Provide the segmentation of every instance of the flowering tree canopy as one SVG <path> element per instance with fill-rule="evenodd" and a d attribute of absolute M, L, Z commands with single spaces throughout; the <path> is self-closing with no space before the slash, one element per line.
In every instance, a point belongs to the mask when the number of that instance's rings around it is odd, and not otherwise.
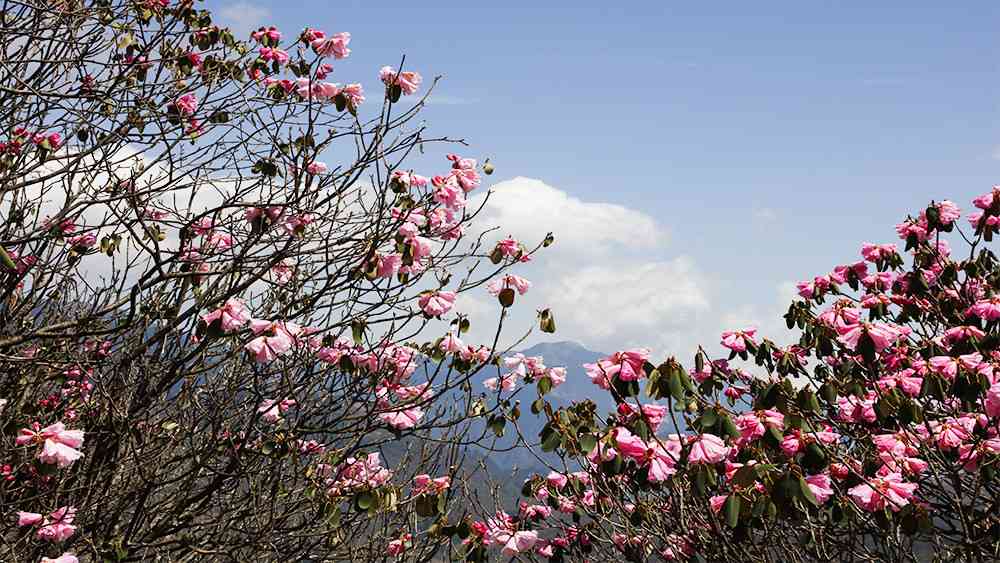
<path fill-rule="evenodd" d="M 551 473 L 528 479 L 516 511 L 500 506 L 477 522 L 466 541 L 476 560 L 496 553 L 549 560 L 818 561 L 915 561 L 933 554 L 941 560 L 991 561 L 1000 556 L 1000 481 L 996 480 L 1000 448 L 1000 264 L 988 244 L 1000 230 L 1000 186 L 977 198 L 965 229 L 959 208 L 950 201 L 935 202 L 895 227 L 904 248 L 891 244 L 863 244 L 859 260 L 797 284 L 801 299 L 792 303 L 784 319 L 797 341 L 783 348 L 751 328 L 723 332 L 720 343 L 729 356 L 712 360 L 703 348 L 686 367 L 674 356 L 658 362 L 644 348 L 619 352 L 585 368 L 594 384 L 614 397 L 618 412 L 598 414 L 591 400 L 554 410 L 545 398 L 549 386 L 539 379 L 532 412 L 543 413 L 548 422 L 534 443 L 550 455 Z"/>
<path fill-rule="evenodd" d="M 0 12 L 0 123 L 0 466 L 1 561 L 383 560 L 388 550 L 424 559 L 452 545 L 433 525 L 447 508 L 470 445 L 489 429 L 478 420 L 503 419 L 510 407 L 468 383 L 482 369 L 497 371 L 496 341 L 480 347 L 461 342 L 470 322 L 457 311 L 456 298 L 469 290 L 498 297 L 498 319 L 530 283 L 504 272 L 536 251 L 515 241 L 465 235 L 476 209 L 467 208 L 466 195 L 481 185 L 478 162 L 441 151 L 431 173 L 421 176 L 406 163 L 452 139 L 430 136 L 417 117 L 433 84 L 402 64 L 358 71 L 349 66 L 351 34 L 309 28 L 289 36 L 273 27 L 230 31 L 189 0 L 24 0 L 5 3 Z"/>

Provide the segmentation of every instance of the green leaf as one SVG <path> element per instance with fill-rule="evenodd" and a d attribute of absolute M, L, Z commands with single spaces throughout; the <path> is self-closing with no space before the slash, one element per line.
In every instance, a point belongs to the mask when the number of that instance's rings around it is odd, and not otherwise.
<path fill-rule="evenodd" d="M 685 397 L 684 388 L 677 370 L 671 370 L 668 380 L 668 386 L 671 396 L 678 401 L 682 401 Z"/>
<path fill-rule="evenodd" d="M 702 430 L 706 431 L 711 428 L 714 427 L 718 419 L 716 412 L 712 409 L 704 411 L 701 417 L 701 422 Z"/>
<path fill-rule="evenodd" d="M 358 510 L 366 511 L 370 509 L 374 505 L 376 500 L 374 495 L 370 492 L 365 492 L 358 494 L 355 498 L 355 505 Z"/>
<path fill-rule="evenodd" d="M 543 396 L 550 392 L 552 388 L 552 384 L 551 380 L 547 377 L 543 377 L 538 380 L 537 384 L 539 395 Z"/>
<path fill-rule="evenodd" d="M 364 338 L 364 334 L 366 327 L 366 321 L 361 319 L 357 319 L 351 322 L 352 334 L 355 344 L 360 345 L 363 343 Z"/>
<path fill-rule="evenodd" d="M 579 442 L 581 450 L 585 453 L 591 453 L 595 448 L 597 444 L 597 438 L 595 435 L 587 433 L 589 434 L 584 434 L 580 437 Z"/>
<path fill-rule="evenodd" d="M 17 268 L 7 251 L 3 246 L 0 246 L 0 261 L 5 267 L 11 271 L 16 271 Z"/>
<path fill-rule="evenodd" d="M 530 409 L 533 414 L 537 415 L 541 413 L 544 407 L 545 403 L 543 399 L 539 398 L 532 402 Z"/>
<path fill-rule="evenodd" d="M 561 437 L 559 433 L 547 425 L 541 432 L 541 448 L 543 451 L 550 452 L 558 448 L 561 443 Z"/>
<path fill-rule="evenodd" d="M 804 478 L 800 476 L 799 479 L 799 484 L 801 495 L 803 498 L 811 504 L 818 507 L 819 503 L 815 496 L 809 487 L 807 483 Z"/>
<path fill-rule="evenodd" d="M 741 507 L 741 500 L 737 494 L 731 494 L 727 499 L 723 507 L 726 523 L 730 528 L 734 528 L 739 524 L 739 520 Z"/>
<path fill-rule="evenodd" d="M 502 437 L 504 434 L 506 423 L 506 419 L 501 416 L 493 416 L 489 423 L 489 427 L 497 437 Z"/>

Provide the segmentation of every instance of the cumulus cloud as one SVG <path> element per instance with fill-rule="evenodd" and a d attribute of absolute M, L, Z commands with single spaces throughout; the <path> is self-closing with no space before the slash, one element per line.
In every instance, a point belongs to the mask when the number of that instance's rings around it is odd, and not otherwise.
<path fill-rule="evenodd" d="M 531 246 L 543 239 L 548 232 L 554 233 L 556 243 L 537 254 L 534 261 L 517 267 L 515 272 L 533 281 L 533 289 L 516 303 L 507 322 L 513 333 L 533 324 L 536 309 L 552 307 L 559 327 L 554 339 L 575 340 L 594 350 L 611 351 L 622 347 L 644 345 L 660 352 L 692 350 L 700 335 L 695 327 L 704 326 L 711 311 L 710 294 L 711 280 L 701 272 L 692 257 L 670 252 L 668 228 L 643 211 L 612 203 L 583 200 L 539 180 L 519 177 L 493 185 L 490 196 L 480 195 L 469 203 L 475 207 L 486 202 L 477 224 L 500 227 L 494 238 L 509 234 Z M 488 327 L 493 317 L 476 314 L 494 315 L 498 305 L 488 295 L 468 297 L 458 303 L 473 316 L 473 326 Z M 473 337 L 484 338 L 488 334 L 473 332 Z M 533 340 L 545 338 L 536 332 Z"/>

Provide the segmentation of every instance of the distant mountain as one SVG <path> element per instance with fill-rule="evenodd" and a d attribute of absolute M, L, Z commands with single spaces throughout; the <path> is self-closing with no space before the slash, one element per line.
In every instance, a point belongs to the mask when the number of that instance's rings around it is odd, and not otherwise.
<path fill-rule="evenodd" d="M 548 396 L 550 401 L 561 406 L 568 406 L 571 402 L 586 399 L 594 400 L 598 407 L 598 412 L 602 413 L 615 408 L 614 401 L 607 392 L 596 393 L 598 389 L 587 376 L 582 364 L 593 363 L 609 355 L 592 351 L 575 342 L 568 341 L 547 343 L 539 343 L 521 352 L 527 356 L 542 356 L 547 367 L 567 367 L 567 381 L 552 391 Z"/>
<path fill-rule="evenodd" d="M 587 399 L 595 400 L 600 413 L 614 408 L 613 399 L 605 393 L 595 393 L 597 389 L 590 381 L 582 364 L 596 362 L 607 355 L 586 348 L 575 342 L 564 341 L 537 344 L 521 351 L 525 356 L 542 356 L 547 367 L 564 367 L 568 370 L 566 382 L 549 393 L 546 398 L 554 408 L 569 406 L 572 402 Z M 548 472 L 547 467 L 523 446 L 514 449 L 489 454 L 491 465 L 509 477 L 520 479 L 537 472 Z M 544 414 L 535 415 L 530 412 L 530 405 L 537 397 L 534 385 L 523 387 L 516 399 L 520 401 L 522 414 L 518 423 L 525 440 L 531 444 L 537 444 L 539 434 L 547 421 Z M 496 442 L 498 448 L 509 448 L 514 445 L 516 437 L 512 427 L 508 427 L 507 434 Z M 539 448 L 534 449 L 549 464 L 557 464 L 558 458 L 550 453 L 542 455 Z M 491 375 L 483 374 L 483 379 Z M 482 385 L 479 380 L 475 385 Z"/>

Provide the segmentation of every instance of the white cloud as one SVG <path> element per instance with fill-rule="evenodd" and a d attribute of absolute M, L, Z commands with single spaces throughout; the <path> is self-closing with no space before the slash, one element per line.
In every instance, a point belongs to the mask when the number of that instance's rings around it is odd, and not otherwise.
<path fill-rule="evenodd" d="M 508 338 L 517 338 L 526 327 L 533 326 L 535 311 L 550 306 L 556 315 L 558 330 L 553 339 L 577 341 L 592 349 L 609 352 L 627 346 L 646 346 L 662 353 L 692 350 L 700 334 L 693 328 L 704 325 L 710 309 L 710 280 L 701 273 L 691 257 L 669 254 L 667 228 L 644 212 L 616 204 L 582 200 L 536 179 L 517 178 L 495 184 L 477 223 L 485 227 L 500 226 L 487 241 L 496 240 L 509 233 L 529 246 L 541 241 L 549 231 L 554 233 L 555 244 L 539 252 L 531 263 L 517 266 L 515 272 L 533 281 L 533 287 L 510 311 Z M 473 318 L 472 341 L 493 336 L 485 332 L 497 312 L 496 301 L 484 294 L 463 298 L 458 308 L 467 310 Z M 484 194 L 469 202 L 474 209 L 483 202 Z M 543 336 L 536 331 L 535 340 Z M 488 314 L 480 318 L 477 312 Z"/>
<path fill-rule="evenodd" d="M 665 229 L 645 213 L 615 204 L 583 201 L 536 179 L 518 177 L 493 185 L 479 224 L 500 226 L 503 232 L 512 234 L 527 244 L 541 241 L 549 231 L 555 234 L 556 244 L 551 253 L 561 254 L 568 252 L 578 255 L 582 254 L 598 258 L 617 253 L 645 250 L 665 245 L 668 237 Z M 480 195 L 470 201 L 470 207 L 477 208 L 485 196 Z M 545 259 L 549 259 L 548 253 L 543 253 Z"/>
<path fill-rule="evenodd" d="M 249 2 L 240 1 L 235 3 L 229 4 L 221 8 L 218 12 L 225 24 L 230 27 L 237 38 L 248 36 L 250 32 L 257 29 L 266 23 L 267 19 L 271 16 L 270 10 L 265 7 L 249 3 Z"/>

